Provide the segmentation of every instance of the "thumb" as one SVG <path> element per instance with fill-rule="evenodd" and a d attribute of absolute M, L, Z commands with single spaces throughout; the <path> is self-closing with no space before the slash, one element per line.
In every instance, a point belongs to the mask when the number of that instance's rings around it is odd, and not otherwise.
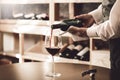
<path fill-rule="evenodd" d="M 83 19 L 88 15 L 86 14 L 82 14 L 74 17 L 77 19 Z"/>

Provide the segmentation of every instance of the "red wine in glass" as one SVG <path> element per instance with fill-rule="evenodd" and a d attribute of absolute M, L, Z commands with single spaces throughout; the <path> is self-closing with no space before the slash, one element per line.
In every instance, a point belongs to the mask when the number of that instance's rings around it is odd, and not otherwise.
<path fill-rule="evenodd" d="M 54 47 L 46 47 L 46 50 L 53 56 L 59 52 L 60 48 Z"/>

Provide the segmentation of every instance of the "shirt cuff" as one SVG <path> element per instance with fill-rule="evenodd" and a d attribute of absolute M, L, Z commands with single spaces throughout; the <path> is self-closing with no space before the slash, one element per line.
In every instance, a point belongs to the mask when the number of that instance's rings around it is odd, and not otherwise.
<path fill-rule="evenodd" d="M 98 37 L 97 30 L 97 26 L 93 26 L 95 25 L 92 26 L 87 29 L 87 35 L 90 37 Z"/>

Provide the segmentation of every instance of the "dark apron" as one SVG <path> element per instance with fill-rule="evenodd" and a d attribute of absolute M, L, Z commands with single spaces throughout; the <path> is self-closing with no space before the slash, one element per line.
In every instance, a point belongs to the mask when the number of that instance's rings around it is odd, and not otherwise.
<path fill-rule="evenodd" d="M 111 75 L 111 80 L 120 80 L 120 38 L 115 38 L 117 39 L 110 39 L 109 42 L 110 54 L 111 68 L 111 74 L 110 77 Z"/>

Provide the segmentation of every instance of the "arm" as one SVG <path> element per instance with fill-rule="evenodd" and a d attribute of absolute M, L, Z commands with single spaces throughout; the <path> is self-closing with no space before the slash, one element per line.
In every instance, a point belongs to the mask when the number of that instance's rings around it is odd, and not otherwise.
<path fill-rule="evenodd" d="M 92 15 L 94 19 L 97 24 L 101 23 L 109 19 L 109 14 L 112 7 L 116 0 L 103 0 L 101 5 L 95 10 L 87 14 L 91 14 Z"/>
<path fill-rule="evenodd" d="M 120 7 L 120 0 L 117 0 L 112 9 L 110 13 L 110 15 L 109 20 L 108 20 L 103 23 L 98 25 L 94 25 L 91 27 L 87 29 L 87 35 L 90 37 L 100 36 L 103 40 L 107 40 L 112 38 L 116 38 L 119 37 L 120 33 L 120 11 L 116 9 L 119 9 Z"/>
<path fill-rule="evenodd" d="M 115 33 L 112 31 L 116 29 L 113 29 L 111 27 L 115 26 L 115 24 L 114 23 L 115 23 L 114 17 L 112 19 L 109 20 L 113 20 L 113 21 L 110 21 L 108 20 L 108 21 L 103 21 L 108 18 L 109 19 L 108 15 L 109 16 L 109 13 L 108 13 L 111 10 L 111 8 L 114 3 L 116 0 L 104 0 L 100 6 L 98 7 L 99 8 L 87 14 L 80 15 L 76 16 L 77 18 L 83 19 L 88 22 L 86 22 L 86 25 L 91 25 L 91 24 L 89 24 L 90 21 L 93 20 L 94 23 L 94 20 L 95 20 L 96 23 L 98 23 L 99 25 L 96 25 L 96 24 L 95 25 L 92 25 L 93 26 L 87 29 L 87 28 L 84 27 L 83 28 L 76 28 L 72 26 L 72 27 L 69 28 L 69 30 L 68 30 L 70 33 L 78 35 L 78 36 L 84 36 L 85 37 L 85 36 L 89 36 L 89 37 L 96 37 L 96 36 L 100 36 L 103 40 L 106 40 L 114 36 L 113 35 L 115 35 Z M 103 7 L 104 7 L 104 10 L 103 10 Z M 112 26 L 111 26 L 111 23 L 112 23 Z M 107 9 L 105 9 L 106 7 Z M 105 12 L 104 10 L 106 10 Z M 116 14 L 116 12 L 114 12 Z M 106 14 L 105 16 L 104 14 Z M 92 15 L 92 17 L 90 15 Z M 104 22 L 103 24 L 102 22 Z M 107 11 L 107 14 L 106 14 Z M 92 18 L 94 18 L 92 19 Z M 93 19 L 95 19 L 93 20 Z M 107 27 L 107 26 L 109 26 Z M 105 31 L 105 30 L 107 30 Z M 118 8 L 117 8 L 118 9 Z M 113 12 L 113 11 L 112 11 Z M 111 14 L 112 15 L 112 14 Z M 107 17 L 107 18 L 106 17 Z M 117 19 L 117 18 L 116 18 Z M 114 23 L 113 22 L 114 22 Z M 101 24 L 100 24 L 101 23 Z M 113 24 L 114 24 L 114 25 Z M 118 26 L 118 25 L 117 25 Z M 89 27 L 89 26 L 88 26 Z M 86 32 L 87 31 L 87 32 Z"/>
<path fill-rule="evenodd" d="M 101 5 L 96 9 L 87 14 L 82 14 L 75 16 L 75 18 L 80 19 L 82 20 L 84 28 L 85 27 L 89 27 L 93 25 L 95 23 L 99 24 L 109 19 L 109 14 L 111 9 L 113 5 L 116 0 L 103 0 Z"/>

